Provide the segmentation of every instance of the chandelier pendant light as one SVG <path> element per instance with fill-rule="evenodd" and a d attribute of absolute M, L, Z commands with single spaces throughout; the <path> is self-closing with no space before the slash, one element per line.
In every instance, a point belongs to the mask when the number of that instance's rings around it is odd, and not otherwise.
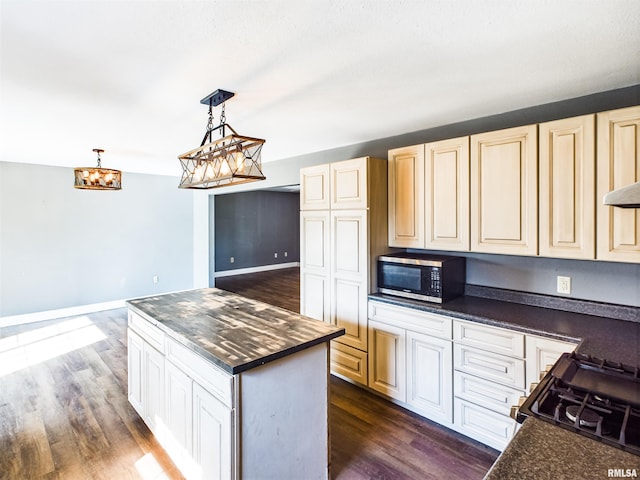
<path fill-rule="evenodd" d="M 226 121 L 224 102 L 235 95 L 234 93 L 218 89 L 199 102 L 209 106 L 209 115 L 206 133 L 199 147 L 178 156 L 183 170 L 179 188 L 187 188 L 208 189 L 262 180 L 266 179 L 262 172 L 261 159 L 261 149 L 266 140 L 238 134 Z M 222 111 L 219 125 L 214 128 L 212 109 L 222 103 Z M 220 133 L 220 138 L 214 140 L 214 132 Z"/>
<path fill-rule="evenodd" d="M 121 171 L 112 169 L 102 168 L 100 155 L 104 150 L 96 148 L 92 150 L 97 153 L 97 167 L 80 167 L 74 169 L 74 187 L 80 189 L 105 190 L 120 190 L 122 187 L 121 179 L 122 175 Z"/>

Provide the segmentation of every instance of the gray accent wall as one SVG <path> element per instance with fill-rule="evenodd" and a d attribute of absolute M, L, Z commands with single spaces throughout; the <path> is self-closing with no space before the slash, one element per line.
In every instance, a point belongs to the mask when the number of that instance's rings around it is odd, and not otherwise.
<path fill-rule="evenodd" d="M 291 193 L 256 190 L 256 191 L 217 195 L 212 210 L 213 211 L 215 254 L 215 272 L 295 262 L 299 262 L 299 193 Z"/>
<path fill-rule="evenodd" d="M 80 190 L 73 188 L 73 169 L 67 168 L 4 162 L 0 162 L 0 317 L 100 303 L 193 288 L 193 193 L 177 189 L 178 179 L 173 177 L 127 173 L 123 171 L 123 189 L 119 191 L 102 191 Z M 159 281 L 153 284 L 155 274 Z"/>

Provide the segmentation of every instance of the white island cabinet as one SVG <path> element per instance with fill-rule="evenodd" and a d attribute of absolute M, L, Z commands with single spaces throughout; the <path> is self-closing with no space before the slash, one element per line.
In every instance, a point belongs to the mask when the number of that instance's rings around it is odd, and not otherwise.
<path fill-rule="evenodd" d="M 129 400 L 187 479 L 247 479 L 288 478 L 329 479 L 328 390 L 329 341 L 342 334 L 345 330 L 271 306 L 216 289 L 203 289 L 129 301 L 128 364 Z"/>

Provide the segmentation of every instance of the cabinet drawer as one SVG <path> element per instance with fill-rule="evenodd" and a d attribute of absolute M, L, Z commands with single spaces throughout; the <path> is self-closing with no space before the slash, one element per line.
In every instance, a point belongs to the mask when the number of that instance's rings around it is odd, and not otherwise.
<path fill-rule="evenodd" d="M 508 416 L 502 415 L 487 409 L 461 399 L 454 398 L 454 410 L 455 424 L 461 432 L 479 441 L 499 450 L 503 450 L 512 438 L 516 426 L 516 422 Z"/>
<path fill-rule="evenodd" d="M 524 358 L 525 335 L 521 333 L 501 328 L 488 326 L 480 324 L 456 320 L 453 326 L 454 341 L 496 353 Z"/>
<path fill-rule="evenodd" d="M 379 302 L 369 301 L 369 318 L 378 321 L 410 330 L 415 332 L 447 339 L 452 339 L 452 319 L 448 317 L 403 307 L 400 307 Z"/>
<path fill-rule="evenodd" d="M 511 386 L 525 390 L 525 364 L 524 360 L 490 353 L 460 344 L 454 344 L 454 365 L 455 369 L 472 374 L 487 380 L 493 380 Z"/>
<path fill-rule="evenodd" d="M 186 347 L 171 338 L 167 338 L 166 349 L 166 358 L 181 369 L 195 381 L 215 396 L 226 405 L 231 407 L 233 399 L 232 395 L 233 389 L 233 376 L 226 373 L 211 363 L 201 356 L 193 352 Z"/>
<path fill-rule="evenodd" d="M 128 315 L 128 321 L 129 327 L 133 329 L 137 333 L 148 343 L 160 352 L 164 352 L 164 340 L 165 334 L 157 327 L 139 315 L 129 310 Z"/>
<path fill-rule="evenodd" d="M 509 415 L 511 407 L 517 404 L 520 397 L 524 395 L 524 391 L 519 389 L 498 384 L 494 382 L 488 381 L 463 372 L 454 371 L 454 392 L 455 396 L 485 407 L 502 414 Z"/>
<path fill-rule="evenodd" d="M 348 346 L 332 341 L 331 344 L 331 351 L 330 355 L 331 361 L 331 372 L 341 375 L 361 384 L 367 385 L 367 353 L 352 347 Z"/>

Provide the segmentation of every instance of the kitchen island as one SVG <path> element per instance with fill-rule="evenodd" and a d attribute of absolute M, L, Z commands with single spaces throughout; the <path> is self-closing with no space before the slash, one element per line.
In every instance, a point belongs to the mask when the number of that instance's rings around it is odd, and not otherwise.
<path fill-rule="evenodd" d="M 328 361 L 330 340 L 344 334 L 344 329 L 323 323 L 286 310 L 213 288 L 209 288 L 129 300 L 128 359 L 129 400 L 187 478 L 319 478 L 329 478 L 328 396 Z"/>

